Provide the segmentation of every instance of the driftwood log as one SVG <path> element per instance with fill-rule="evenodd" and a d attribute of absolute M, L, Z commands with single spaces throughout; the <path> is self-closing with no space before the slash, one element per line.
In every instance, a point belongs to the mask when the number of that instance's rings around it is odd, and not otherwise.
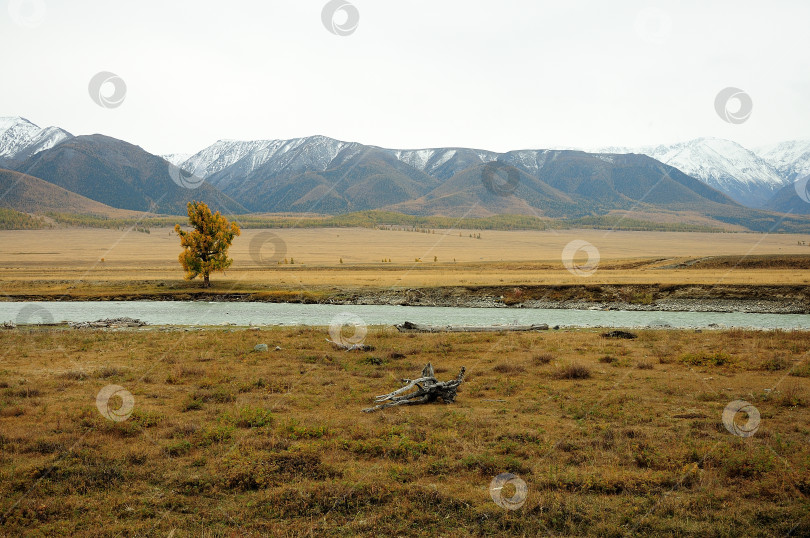
<path fill-rule="evenodd" d="M 428 333 L 451 332 L 522 332 L 548 330 L 549 326 L 546 324 L 522 325 L 505 325 L 483 326 L 432 326 L 419 324 L 406 321 L 403 323 L 395 325 L 398 331 L 408 333 Z"/>
<path fill-rule="evenodd" d="M 394 406 L 430 403 L 440 398 L 445 403 L 451 403 L 455 401 L 459 385 L 463 382 L 466 369 L 462 367 L 456 379 L 440 383 L 436 378 L 432 364 L 428 363 L 424 368 L 419 378 L 413 380 L 401 379 L 405 386 L 388 394 L 377 396 L 374 401 L 379 404 L 373 407 L 362 410 L 367 413 Z M 415 392 L 408 393 L 412 388 L 416 388 Z"/>

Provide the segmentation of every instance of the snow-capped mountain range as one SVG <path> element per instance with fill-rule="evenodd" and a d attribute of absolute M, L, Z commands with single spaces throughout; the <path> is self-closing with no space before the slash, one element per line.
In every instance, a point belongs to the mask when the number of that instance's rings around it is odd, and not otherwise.
<path fill-rule="evenodd" d="M 192 155 L 178 154 L 161 155 L 164 159 L 205 179 L 218 189 L 227 190 L 235 183 L 252 176 L 252 182 L 285 174 L 311 172 L 320 173 L 349 161 L 360 153 L 371 148 L 442 182 L 468 167 L 497 160 L 536 174 L 550 154 L 549 150 L 522 150 L 503 153 L 468 148 L 388 149 L 341 141 L 319 135 L 287 140 L 258 140 L 248 141 L 220 140 Z M 584 151 L 602 154 L 606 161 L 613 154 L 637 153 L 649 156 L 698 179 L 748 207 L 764 207 L 776 192 L 810 172 L 810 141 L 788 141 L 752 151 L 732 141 L 714 138 L 701 138 L 676 144 L 639 147 L 612 147 L 590 148 Z M 18 117 L 1 117 L 0 122 L 0 168 L 6 168 L 74 137 L 70 133 L 57 127 L 41 128 L 26 119 Z"/>
<path fill-rule="evenodd" d="M 338 141 L 324 136 L 313 136 L 287 140 L 270 140 L 244 141 L 221 140 L 197 153 L 178 166 L 206 180 L 219 189 L 226 189 L 235 181 L 245 178 L 260 168 L 269 176 L 284 172 L 324 171 L 340 153 L 345 157 L 355 154 L 363 148 L 361 144 Z"/>
<path fill-rule="evenodd" d="M 792 141 L 761 149 L 759 154 L 732 141 L 714 138 L 701 138 L 674 144 L 640 147 L 605 147 L 582 150 L 609 155 L 631 153 L 643 154 L 679 169 L 749 207 L 762 207 L 778 191 L 797 178 L 810 172 L 810 141 Z M 343 142 L 321 136 L 287 140 L 240 141 L 221 140 L 197 153 L 177 165 L 206 179 L 219 188 L 225 187 L 237 178 L 246 176 L 269 162 L 276 163 L 267 171 L 269 176 L 291 166 L 321 172 L 327 169 L 336 157 L 345 150 L 357 150 L 358 144 Z M 498 160 L 515 165 L 534 173 L 543 162 L 543 150 L 523 150 L 499 154 L 491 151 L 461 148 L 438 148 L 407 150 L 379 148 L 401 161 L 433 177 L 444 180 L 467 166 Z"/>
<path fill-rule="evenodd" d="M 786 166 L 793 166 L 797 160 L 792 160 L 786 149 L 780 150 L 774 149 L 770 155 L 758 154 L 732 141 L 715 138 L 700 138 L 694 140 L 667 145 L 650 146 L 634 148 L 630 147 L 609 147 L 587 150 L 602 153 L 635 153 L 647 155 L 701 180 L 710 186 L 725 193 L 738 202 L 750 207 L 762 207 L 779 190 L 794 179 L 781 171 L 775 164 L 778 160 L 787 161 Z M 790 147 L 801 146 L 810 149 L 810 142 L 801 142 L 796 141 L 784 143 Z M 804 163 L 810 164 L 810 155 L 806 155 Z M 796 159 L 802 156 L 797 154 Z"/>

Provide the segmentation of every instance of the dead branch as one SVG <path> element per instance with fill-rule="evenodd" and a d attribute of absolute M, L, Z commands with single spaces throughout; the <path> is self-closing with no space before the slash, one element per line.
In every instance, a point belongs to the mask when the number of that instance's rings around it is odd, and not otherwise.
<path fill-rule="evenodd" d="M 414 380 L 406 379 L 400 380 L 406 385 L 390 393 L 376 397 L 375 402 L 379 404 L 374 407 L 363 409 L 363 412 L 371 412 L 381 409 L 402 405 L 412 405 L 433 402 L 440 398 L 445 403 L 451 403 L 455 401 L 459 385 L 463 382 L 466 368 L 462 367 L 456 379 L 448 381 L 441 382 L 436 379 L 432 364 L 428 363 L 423 370 L 420 377 Z M 407 392 L 415 388 L 415 392 Z"/>

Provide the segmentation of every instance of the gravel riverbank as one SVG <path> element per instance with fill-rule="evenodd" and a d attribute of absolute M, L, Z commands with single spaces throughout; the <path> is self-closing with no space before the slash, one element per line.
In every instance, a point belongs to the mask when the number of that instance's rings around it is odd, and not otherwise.
<path fill-rule="evenodd" d="M 309 288 L 236 292 L 212 289 L 166 291 L 159 293 L 98 293 L 85 295 L 59 294 L 5 294 L 4 299 L 16 301 L 197 301 L 295 303 L 316 304 L 467 307 L 478 308 L 519 308 L 689 312 L 726 312 L 780 314 L 810 314 L 810 287 L 794 285 L 703 285 L 697 284 L 669 285 L 614 285 L 588 284 L 590 285 L 530 286 L 511 287 L 503 286 L 455 286 L 412 288 Z"/>
<path fill-rule="evenodd" d="M 569 286 L 563 287 L 482 288 L 431 288 L 359 292 L 347 297 L 335 297 L 326 302 L 336 304 L 361 304 L 384 305 L 526 308 L 596 310 L 711 312 L 768 313 L 779 314 L 810 314 L 810 289 L 805 287 L 781 286 L 728 286 L 722 287 L 700 286 L 667 287 L 663 288 L 652 286 Z"/>

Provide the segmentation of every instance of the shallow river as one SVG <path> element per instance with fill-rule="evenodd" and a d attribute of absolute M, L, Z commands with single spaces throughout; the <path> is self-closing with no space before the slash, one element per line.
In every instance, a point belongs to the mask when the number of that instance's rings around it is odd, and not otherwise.
<path fill-rule="evenodd" d="M 332 305 L 244 302 L 156 301 L 136 301 L 118 302 L 95 301 L 91 302 L 0 302 L 0 323 L 10 320 L 19 323 L 48 323 L 64 321 L 89 321 L 126 316 L 143 320 L 149 324 L 168 325 L 219 325 L 225 323 L 240 325 L 302 325 L 325 326 L 330 324 L 337 314 L 344 313 L 356 314 L 366 325 L 391 325 L 405 321 L 435 325 L 499 325 L 516 324 L 523 325 L 547 323 L 551 326 L 594 327 L 623 327 L 670 326 L 676 328 L 738 327 L 765 329 L 810 329 L 810 315 L 786 314 L 609 311 L 542 309 L 433 307 L 357 305 Z"/>

